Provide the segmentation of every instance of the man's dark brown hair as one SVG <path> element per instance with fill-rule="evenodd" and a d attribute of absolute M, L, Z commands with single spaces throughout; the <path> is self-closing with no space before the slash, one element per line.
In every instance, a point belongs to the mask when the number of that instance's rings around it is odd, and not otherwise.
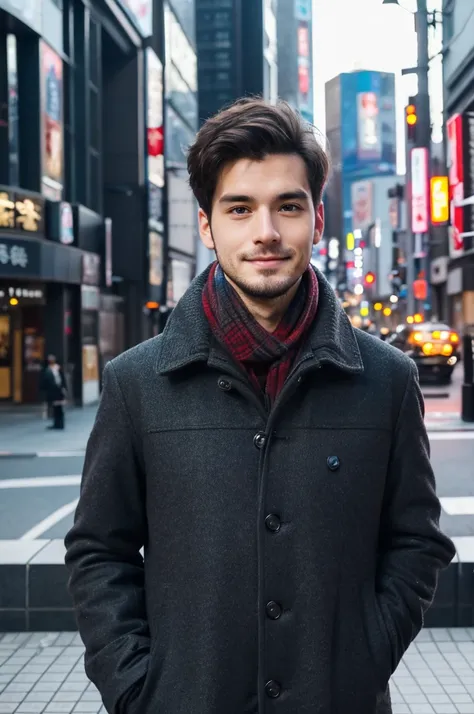
<path fill-rule="evenodd" d="M 297 112 L 293 110 L 287 102 L 281 101 L 274 105 L 260 98 L 245 98 L 237 101 L 206 121 L 198 133 L 194 144 L 190 147 L 187 160 L 190 186 L 200 206 L 207 216 L 211 216 L 213 198 L 220 173 L 227 164 L 243 158 L 254 160 L 263 160 L 266 156 L 274 154 L 298 154 L 305 162 L 314 205 L 319 206 L 329 171 L 329 159 L 325 151 L 316 138 L 314 127 L 303 120 Z"/>

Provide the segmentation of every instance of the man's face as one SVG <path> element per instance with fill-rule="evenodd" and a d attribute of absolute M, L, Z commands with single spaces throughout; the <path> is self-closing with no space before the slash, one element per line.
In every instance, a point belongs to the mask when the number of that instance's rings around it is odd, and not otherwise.
<path fill-rule="evenodd" d="M 309 265 L 313 245 L 318 242 L 322 234 L 324 219 L 323 206 L 315 207 L 312 199 L 305 162 L 296 154 L 283 155 L 270 155 L 261 161 L 240 159 L 224 168 L 219 178 L 213 200 L 211 221 L 200 208 L 199 215 L 200 236 L 205 246 L 215 250 L 220 264 L 229 281 L 244 295 L 257 299 L 269 300 L 283 296 L 294 287 Z"/>

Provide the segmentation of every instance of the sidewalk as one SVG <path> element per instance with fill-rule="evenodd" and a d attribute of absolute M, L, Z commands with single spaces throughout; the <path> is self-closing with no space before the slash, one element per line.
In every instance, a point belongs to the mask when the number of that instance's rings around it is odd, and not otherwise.
<path fill-rule="evenodd" d="M 49 430 L 45 428 L 52 422 L 42 419 L 42 408 L 30 409 L 0 409 L 0 456 L 47 456 L 65 453 L 71 455 L 84 452 L 91 429 L 93 425 L 98 405 L 94 405 L 80 408 L 71 408 L 66 410 L 65 422 L 66 426 L 65 431 Z"/>
<path fill-rule="evenodd" d="M 83 648 L 78 633 L 23 633 L 0 635 L 0 714 L 52 713 L 59 714 L 81 713 L 106 714 L 98 691 L 87 679 L 83 667 Z M 474 629 L 423 630 L 409 649 L 393 677 L 391 683 L 393 714 L 474 714 Z"/>

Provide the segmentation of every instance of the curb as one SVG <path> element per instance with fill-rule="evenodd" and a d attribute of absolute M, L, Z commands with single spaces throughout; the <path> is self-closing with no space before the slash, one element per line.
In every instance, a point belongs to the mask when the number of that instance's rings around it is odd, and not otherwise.
<path fill-rule="evenodd" d="M 64 540 L 39 540 L 0 540 L 0 580 L 2 587 L 0 594 L 0 632 L 77 632 L 77 626 L 71 598 L 68 591 L 69 574 L 64 563 L 65 550 Z M 448 568 L 440 573 L 435 599 L 425 618 L 425 627 L 474 627 L 474 536 L 452 538 L 456 549 L 456 556 Z"/>
<path fill-rule="evenodd" d="M 0 594 L 0 632 L 37 632 L 78 631 L 72 602 L 68 590 L 69 575 L 64 563 L 65 551 L 64 541 L 57 539 L 51 540 L 39 539 L 35 540 L 0 540 L 0 580 L 2 587 Z M 452 538 L 456 549 L 456 555 L 453 561 L 440 575 L 434 601 L 425 618 L 424 626 L 429 628 L 474 627 L 474 535 Z"/>
<path fill-rule="evenodd" d="M 0 459 L 5 458 L 15 459 L 20 458 L 55 458 L 76 457 L 80 457 L 84 455 L 86 451 L 85 446 L 83 449 L 79 449 L 59 451 L 39 452 L 28 452 L 0 451 Z"/>

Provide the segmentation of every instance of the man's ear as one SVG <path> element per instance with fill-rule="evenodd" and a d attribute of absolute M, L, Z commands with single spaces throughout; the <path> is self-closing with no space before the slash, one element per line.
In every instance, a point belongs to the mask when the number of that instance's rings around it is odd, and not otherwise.
<path fill-rule="evenodd" d="M 211 230 L 210 220 L 207 215 L 202 208 L 199 208 L 198 215 L 198 220 L 199 232 L 200 238 L 205 247 L 209 249 L 214 250 L 214 243 Z"/>
<path fill-rule="evenodd" d="M 319 243 L 323 234 L 324 226 L 324 206 L 322 202 L 321 202 L 318 207 L 316 211 L 315 218 L 315 222 L 313 240 L 313 244 L 316 245 Z"/>

